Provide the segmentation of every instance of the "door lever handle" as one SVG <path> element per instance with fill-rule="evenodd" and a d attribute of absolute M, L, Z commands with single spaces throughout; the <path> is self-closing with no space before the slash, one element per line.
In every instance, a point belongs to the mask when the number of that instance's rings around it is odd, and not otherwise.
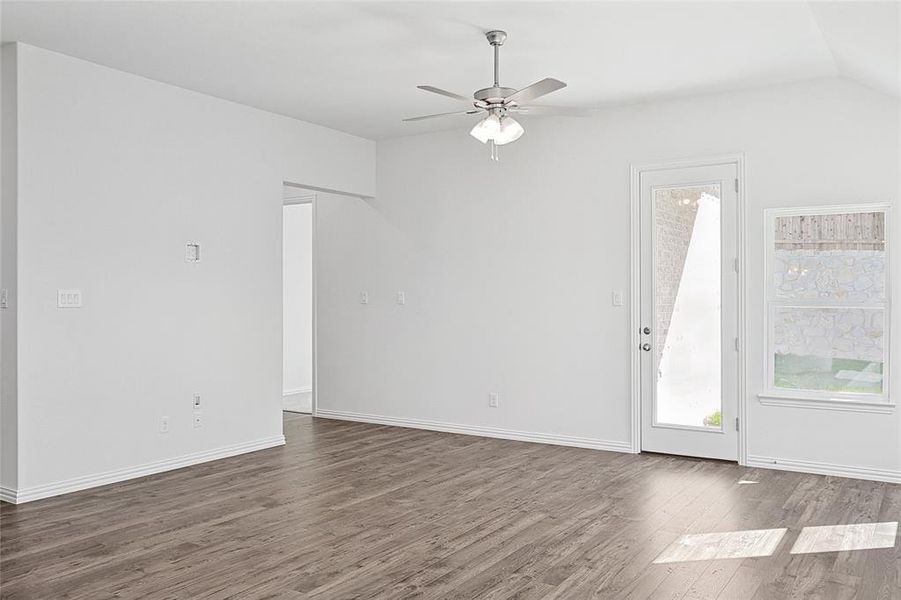
<path fill-rule="evenodd" d="M 651 350 L 651 345 L 648 343 L 644 343 L 641 347 L 642 350 L 647 352 Z"/>

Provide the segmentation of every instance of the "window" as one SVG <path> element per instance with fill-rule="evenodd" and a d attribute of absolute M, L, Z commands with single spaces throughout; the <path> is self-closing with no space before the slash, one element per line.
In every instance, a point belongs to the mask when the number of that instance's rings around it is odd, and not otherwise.
<path fill-rule="evenodd" d="M 831 399 L 887 402 L 888 396 L 889 275 L 888 258 L 888 206 L 868 206 L 770 210 L 767 215 L 768 273 L 767 293 L 768 339 L 768 387 L 771 393 L 806 399 Z"/>

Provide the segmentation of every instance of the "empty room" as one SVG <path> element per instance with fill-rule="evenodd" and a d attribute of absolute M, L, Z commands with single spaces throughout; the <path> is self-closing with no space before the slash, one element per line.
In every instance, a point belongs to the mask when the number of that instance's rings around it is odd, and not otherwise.
<path fill-rule="evenodd" d="M 0 19 L 0 600 L 229 600 L 470 599 L 901 600 L 901 318 L 892 301 L 901 291 L 901 1 L 327 2 L 253 0 L 1 1 Z"/>

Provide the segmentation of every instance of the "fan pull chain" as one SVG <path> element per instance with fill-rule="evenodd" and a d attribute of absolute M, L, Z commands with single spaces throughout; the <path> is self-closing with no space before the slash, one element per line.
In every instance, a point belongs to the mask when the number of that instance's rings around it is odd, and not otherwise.
<path fill-rule="evenodd" d="M 497 145 L 493 140 L 489 140 L 491 155 L 491 160 L 496 162 L 500 161 L 499 160 Z"/>

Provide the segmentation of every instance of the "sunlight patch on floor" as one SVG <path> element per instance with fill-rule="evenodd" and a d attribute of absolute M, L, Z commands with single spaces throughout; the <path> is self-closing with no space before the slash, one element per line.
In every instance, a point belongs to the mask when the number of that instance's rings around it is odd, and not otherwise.
<path fill-rule="evenodd" d="M 655 564 L 661 564 L 677 562 L 768 556 L 773 554 L 787 530 L 783 528 L 777 529 L 747 530 L 728 532 L 682 535 L 662 552 L 654 561 Z"/>
<path fill-rule="evenodd" d="M 870 523 L 807 527 L 803 528 L 790 552 L 792 554 L 799 554 L 819 552 L 829 552 L 889 548 L 894 547 L 896 539 L 898 522 L 882 522 L 880 523 Z"/>

